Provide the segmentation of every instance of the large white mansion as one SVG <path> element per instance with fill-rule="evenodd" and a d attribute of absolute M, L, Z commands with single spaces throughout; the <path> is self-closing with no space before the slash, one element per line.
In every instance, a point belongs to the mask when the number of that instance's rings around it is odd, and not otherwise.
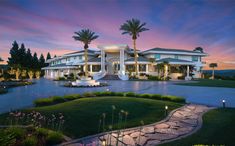
<path fill-rule="evenodd" d="M 138 71 L 140 75 L 150 75 L 157 76 L 159 72 L 157 66 L 158 63 L 168 62 L 168 67 L 167 72 L 170 72 L 167 75 L 173 79 L 176 79 L 180 76 L 185 76 L 185 79 L 189 79 L 192 77 L 190 75 L 195 78 L 201 78 L 201 73 L 202 67 L 206 64 L 202 62 L 202 58 L 208 55 L 200 50 L 191 50 L 193 51 L 185 50 L 174 49 L 156 48 L 143 51 L 138 51 Z M 118 76 L 122 80 L 128 80 L 130 75 L 134 70 L 134 51 L 128 47 L 128 45 L 121 45 L 106 45 L 98 46 L 99 51 L 92 50 L 88 50 L 88 70 L 90 75 L 95 79 L 99 79 L 107 75 L 114 75 Z M 72 73 L 76 75 L 84 70 L 84 50 L 79 51 L 67 54 L 47 60 L 47 63 L 49 63 L 49 66 L 42 69 L 45 70 L 45 77 L 53 79 L 60 77 L 64 77 L 64 75 L 68 75 Z"/>

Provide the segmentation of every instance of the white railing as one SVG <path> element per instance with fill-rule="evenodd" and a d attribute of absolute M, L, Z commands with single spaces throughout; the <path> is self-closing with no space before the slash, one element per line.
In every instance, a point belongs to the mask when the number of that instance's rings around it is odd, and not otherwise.
<path fill-rule="evenodd" d="M 104 72 L 100 71 L 100 72 L 93 75 L 93 79 L 96 80 L 98 80 L 102 78 L 106 75 L 106 72 Z"/>
<path fill-rule="evenodd" d="M 129 76 L 126 74 L 124 74 L 119 71 L 118 73 L 118 77 L 122 80 L 129 80 Z"/>

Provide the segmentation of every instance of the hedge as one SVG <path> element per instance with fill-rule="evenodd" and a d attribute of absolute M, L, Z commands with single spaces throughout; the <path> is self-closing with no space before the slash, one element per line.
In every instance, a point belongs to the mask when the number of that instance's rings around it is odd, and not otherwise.
<path fill-rule="evenodd" d="M 35 106 L 45 106 L 52 105 L 69 101 L 75 100 L 81 98 L 106 96 L 114 96 L 129 97 L 144 98 L 156 100 L 173 101 L 171 102 L 185 103 L 185 99 L 182 97 L 175 96 L 169 95 L 151 94 L 146 94 L 148 93 L 143 94 L 139 94 L 132 92 L 117 92 L 105 91 L 103 92 L 86 92 L 80 95 L 81 94 L 76 94 L 66 95 L 62 97 L 60 96 L 55 96 L 47 98 L 40 98 L 34 101 Z"/>

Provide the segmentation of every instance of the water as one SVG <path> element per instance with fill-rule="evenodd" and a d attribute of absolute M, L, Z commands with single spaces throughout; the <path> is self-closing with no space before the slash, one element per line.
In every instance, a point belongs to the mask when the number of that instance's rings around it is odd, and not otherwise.
<path fill-rule="evenodd" d="M 64 82 L 53 81 L 45 79 L 41 79 L 39 80 L 35 80 L 36 84 L 27 86 L 23 86 L 9 89 L 9 93 L 0 95 L 0 113 L 7 112 L 14 109 L 18 109 L 33 106 L 33 101 L 38 98 L 41 98 L 58 95 L 59 96 L 70 94 L 87 92 L 98 91 L 106 91 L 108 88 L 110 91 L 121 92 L 127 92 L 148 93 L 152 93 L 172 95 L 181 96 L 186 98 L 187 102 L 204 104 L 214 106 L 222 106 L 222 100 L 225 99 L 226 101 L 226 105 L 230 107 L 235 107 L 235 88 L 229 88 L 207 87 L 185 86 L 174 85 L 174 82 L 167 82 L 145 81 L 101 81 L 106 82 L 111 86 L 104 87 L 88 88 L 71 88 L 63 87 Z"/>

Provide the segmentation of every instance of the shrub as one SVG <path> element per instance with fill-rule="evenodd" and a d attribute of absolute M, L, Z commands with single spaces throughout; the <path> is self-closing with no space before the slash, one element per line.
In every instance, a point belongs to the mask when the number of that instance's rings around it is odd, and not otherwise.
<path fill-rule="evenodd" d="M 6 131 L 7 134 L 10 134 L 15 135 L 13 136 L 17 139 L 23 138 L 25 136 L 26 130 L 22 128 L 14 127 L 10 127 L 12 128 L 7 128 Z"/>
<path fill-rule="evenodd" d="M 33 136 L 29 137 L 27 137 L 23 140 L 22 145 L 25 146 L 35 146 L 37 143 L 37 139 Z"/>
<path fill-rule="evenodd" d="M 161 100 L 162 96 L 163 95 L 157 94 L 152 94 L 152 97 L 150 98 L 154 99 Z"/>
<path fill-rule="evenodd" d="M 125 96 L 128 97 L 136 97 L 138 95 L 136 93 L 132 92 L 129 92 L 125 93 Z"/>
<path fill-rule="evenodd" d="M 65 102 L 65 99 L 62 97 L 58 96 L 54 96 L 52 97 L 51 97 L 53 101 L 53 103 L 60 103 Z"/>
<path fill-rule="evenodd" d="M 148 76 L 148 80 L 150 80 L 161 81 L 162 79 L 158 76 L 150 76 L 152 75 Z"/>
<path fill-rule="evenodd" d="M 175 102 L 184 103 L 185 101 L 185 99 L 181 97 L 174 96 L 168 95 L 164 95 L 160 98 L 163 100 L 171 101 Z"/>
<path fill-rule="evenodd" d="M 85 92 L 85 94 L 84 92 L 82 96 L 87 97 L 92 97 L 96 96 L 94 93 L 90 92 Z"/>
<path fill-rule="evenodd" d="M 40 99 L 36 99 L 34 102 L 35 106 L 43 106 L 52 105 L 53 103 L 53 99 L 51 98 L 39 98 Z"/>
<path fill-rule="evenodd" d="M 73 94 L 69 95 L 65 95 L 64 98 L 66 100 L 71 101 L 69 100 L 74 100 L 80 98 L 80 95 L 78 94 Z"/>
<path fill-rule="evenodd" d="M 41 137 L 41 136 L 45 136 L 45 138 L 48 134 L 48 130 L 43 128 L 37 128 L 36 130 L 36 134 Z"/>
<path fill-rule="evenodd" d="M 49 145 L 53 145 L 58 144 L 62 142 L 63 142 L 63 136 L 60 132 L 56 132 L 52 131 L 50 132 L 49 132 L 47 137 L 46 138 L 46 143 Z"/>
<path fill-rule="evenodd" d="M 138 97 L 145 98 L 151 98 L 153 96 L 150 94 L 144 93 L 146 94 L 139 94 Z"/>

